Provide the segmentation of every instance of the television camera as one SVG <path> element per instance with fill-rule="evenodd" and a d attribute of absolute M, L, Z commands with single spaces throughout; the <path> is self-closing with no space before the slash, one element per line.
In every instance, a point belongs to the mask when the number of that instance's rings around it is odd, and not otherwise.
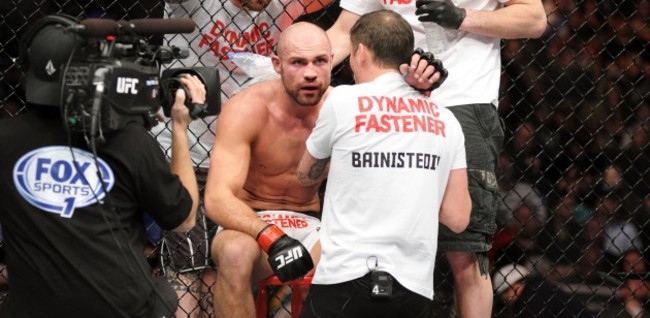
<path fill-rule="evenodd" d="M 156 114 L 161 106 L 168 117 L 175 98 L 176 89 L 184 89 L 186 98 L 185 102 L 193 119 L 210 115 L 216 115 L 220 110 L 220 83 L 217 69 L 204 67 L 169 69 L 160 74 L 161 65 L 189 56 L 186 49 L 153 45 L 147 42 L 145 35 L 180 33 L 189 33 L 196 27 L 191 19 L 142 19 L 126 21 L 117 21 L 106 19 L 87 19 L 67 28 L 80 35 L 82 40 L 70 56 L 61 73 L 61 106 L 62 116 L 67 128 L 71 131 L 83 132 L 101 140 L 104 134 L 123 128 L 127 124 L 134 121 L 142 122 L 148 129 L 157 124 Z M 191 95 L 183 86 L 179 79 L 184 74 L 196 75 L 206 87 L 207 96 L 205 104 L 198 104 L 192 101 Z"/>

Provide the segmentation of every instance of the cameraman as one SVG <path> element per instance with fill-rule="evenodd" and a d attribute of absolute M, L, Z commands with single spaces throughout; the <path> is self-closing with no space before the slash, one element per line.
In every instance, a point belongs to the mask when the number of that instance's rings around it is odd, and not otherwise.
<path fill-rule="evenodd" d="M 172 126 L 173 132 L 171 169 L 158 145 L 145 129 L 143 116 L 136 115 L 121 129 L 105 134 L 107 140 L 93 148 L 92 135 L 67 131 L 69 122 L 63 104 L 61 73 L 65 72 L 68 57 L 86 48 L 81 37 L 67 30 L 73 24 L 57 23 L 68 19 L 62 16 L 48 16 L 50 23 L 34 25 L 23 42 L 26 96 L 31 111 L 14 119 L 4 120 L 0 126 L 0 147 L 4 150 L 0 160 L 0 217 L 7 244 L 7 265 L 11 273 L 9 292 L 0 314 L 5 317 L 170 317 L 176 306 L 176 297 L 167 282 L 153 278 L 143 252 L 146 243 L 142 212 L 147 211 L 162 228 L 185 232 L 194 225 L 198 199 L 197 185 L 190 159 L 187 133 L 190 117 L 182 101 L 184 92 L 178 90 L 172 112 Z M 205 89 L 197 78 L 186 76 L 181 80 L 195 98 L 205 98 Z"/>

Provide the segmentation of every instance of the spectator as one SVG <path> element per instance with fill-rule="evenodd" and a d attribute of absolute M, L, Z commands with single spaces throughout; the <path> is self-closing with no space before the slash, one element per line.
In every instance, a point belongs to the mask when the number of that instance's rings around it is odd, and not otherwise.
<path fill-rule="evenodd" d="M 576 205 L 576 199 L 574 194 L 568 194 L 558 203 L 553 211 L 553 214 L 545 225 L 543 229 L 534 239 L 542 249 L 544 257 L 554 265 L 556 269 L 564 271 L 573 270 L 573 268 L 583 254 L 578 239 L 579 234 L 582 229 L 581 225 L 575 220 L 574 213 Z"/>
<path fill-rule="evenodd" d="M 538 234 L 541 228 L 541 224 L 537 219 L 532 209 L 526 205 L 521 205 L 512 212 L 512 218 L 498 231 L 494 238 L 493 246 L 491 250 L 491 259 L 494 265 L 498 266 L 514 262 L 522 262 L 528 257 L 542 254 L 543 248 L 538 244 L 537 239 Z"/>
<path fill-rule="evenodd" d="M 612 265 L 616 264 L 616 260 L 623 256 L 628 250 L 633 249 L 643 250 L 644 246 L 638 228 L 635 223 L 631 221 L 631 216 L 621 204 L 619 199 L 616 194 L 610 194 L 602 200 L 599 211 L 603 216 L 603 218 L 608 218 L 607 223 L 604 227 L 604 242 L 603 249 L 606 253 Z"/>
<path fill-rule="evenodd" d="M 543 277 L 532 273 L 529 269 L 522 265 L 516 264 L 508 264 L 498 269 L 493 275 L 493 285 L 495 289 L 495 295 L 506 304 L 506 312 L 512 317 L 523 317 L 527 318 L 541 317 L 573 318 L 582 317 L 591 317 L 591 314 L 586 309 L 584 301 L 573 295 L 568 295 L 556 285 Z"/>
<path fill-rule="evenodd" d="M 642 318 L 646 318 L 650 317 L 650 313 L 646 307 L 647 303 L 650 298 L 649 289 L 650 282 L 647 281 L 648 265 L 640 250 L 630 249 L 624 255 L 617 264 L 617 273 L 609 279 L 620 283 L 615 301 L 610 301 L 604 310 L 599 313 L 598 317 Z"/>
<path fill-rule="evenodd" d="M 518 181 L 512 188 L 507 191 L 500 191 L 501 199 L 501 203 L 497 211 L 497 220 L 499 224 L 507 224 L 513 216 L 515 210 L 521 206 L 525 205 L 533 212 L 533 216 L 540 225 L 546 223 L 548 216 L 548 212 L 542 197 L 537 189 L 531 183 L 523 181 Z"/>

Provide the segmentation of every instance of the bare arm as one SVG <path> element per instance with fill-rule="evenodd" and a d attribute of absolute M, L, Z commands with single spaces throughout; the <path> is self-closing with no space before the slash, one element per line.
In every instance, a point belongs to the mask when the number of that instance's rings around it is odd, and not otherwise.
<path fill-rule="evenodd" d="M 237 193 L 243 191 L 243 187 L 246 180 L 251 159 L 251 148 L 256 132 L 263 124 L 259 122 L 261 114 L 253 114 L 256 110 L 248 106 L 260 102 L 253 100 L 245 90 L 229 100 L 223 107 L 217 123 L 216 137 L 211 156 L 210 166 L 204 199 L 206 215 L 209 219 L 223 227 L 249 234 L 255 238 L 257 234 L 266 225 L 245 202 L 238 198 Z"/>
<path fill-rule="evenodd" d="M 328 169 L 329 158 L 324 159 L 320 159 L 314 158 L 306 149 L 300 161 L 300 162 L 296 171 L 299 183 L 304 186 L 311 186 L 319 184 L 324 180 L 327 175 Z"/>
<path fill-rule="evenodd" d="M 171 172 L 177 175 L 183 185 L 189 193 L 192 199 L 192 206 L 189 214 L 182 224 L 175 228 L 174 231 L 183 232 L 189 231 L 195 224 L 199 198 L 198 187 L 189 150 L 189 144 L 187 132 L 190 121 L 189 109 L 184 105 L 185 93 L 181 90 L 177 90 L 176 97 L 172 110 L 172 137 Z M 205 87 L 195 75 L 191 77 L 184 77 L 180 79 L 198 104 L 205 102 Z"/>
<path fill-rule="evenodd" d="M 333 65 L 338 65 L 351 53 L 350 32 L 352 27 L 360 17 L 360 16 L 347 10 L 343 9 L 334 24 L 326 32 L 330 40 L 332 47 L 332 51 L 334 55 Z"/>
<path fill-rule="evenodd" d="M 448 183 L 442 201 L 439 213 L 439 221 L 453 231 L 457 233 L 463 232 L 469 223 L 471 209 L 472 205 L 468 187 L 468 181 L 467 168 L 451 170 Z"/>
<path fill-rule="evenodd" d="M 466 10 L 466 16 L 459 29 L 460 30 L 481 35 L 505 39 L 528 38 L 538 38 L 543 34 L 547 26 L 547 15 L 540 0 L 512 0 L 505 3 L 505 7 L 492 11 L 482 11 Z"/>

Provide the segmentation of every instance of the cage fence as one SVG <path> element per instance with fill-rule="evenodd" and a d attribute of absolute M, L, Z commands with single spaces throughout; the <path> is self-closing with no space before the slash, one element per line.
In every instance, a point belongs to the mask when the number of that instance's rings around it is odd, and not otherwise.
<path fill-rule="evenodd" d="M 491 240 L 493 248 L 488 252 L 491 276 L 495 283 L 493 317 L 567 317 L 576 316 L 619 317 L 632 316 L 631 303 L 650 314 L 650 279 L 648 270 L 650 253 L 650 73 L 650 0 L 582 0 L 564 1 L 542 0 L 549 20 L 546 32 L 540 39 L 502 40 L 502 73 L 498 108 L 506 135 L 503 151 L 500 155 L 497 169 L 500 203 L 497 213 L 498 228 Z M 3 0 L 0 4 L 0 118 L 8 120 L 29 111 L 24 97 L 23 74 L 17 57 L 20 37 L 30 24 L 47 14 L 64 13 L 83 18 L 107 18 L 118 20 L 168 17 L 173 11 L 161 0 Z M 144 252 L 151 261 L 154 275 L 165 275 L 172 282 L 181 300 L 177 317 L 204 317 L 212 314 L 211 286 L 214 281 L 214 265 L 207 256 L 209 240 L 216 226 L 200 214 L 198 227 L 187 235 L 173 236 L 158 229 L 154 223 L 147 223 L 151 248 Z M 212 18 L 197 26 L 208 45 L 197 56 L 221 52 L 210 37 L 225 36 L 227 28 L 249 28 L 235 24 L 215 27 L 219 16 L 233 13 L 223 8 L 229 0 L 200 0 L 192 15 L 199 11 Z M 439 255 L 435 275 L 435 296 L 432 317 L 454 317 L 453 277 L 443 257 Z M 328 1 L 315 8 L 284 8 L 286 15 L 272 20 L 278 25 L 295 21 L 311 21 L 325 28 L 331 26 L 340 12 L 337 1 Z M 280 287 L 270 291 L 269 316 L 288 317 L 290 309 L 286 288 Z M 353 82 L 349 67 L 344 63 L 333 70 L 332 86 Z M 518 302 L 513 304 L 506 295 L 523 281 Z M 196 162 L 200 183 L 204 186 L 207 161 Z M 223 88 L 238 78 L 226 70 L 221 79 Z M 7 269 L 1 267 L 0 285 L 5 294 L 9 289 L 6 279 Z M 150 42 L 165 44 L 173 42 L 171 36 L 152 36 Z M 197 138 L 210 137 L 211 130 L 193 132 Z M 236 50 L 239 39 L 229 39 L 230 50 Z M 575 303 L 583 309 L 577 313 L 569 311 Z M 196 41 L 176 34 L 176 41 Z M 234 92 L 224 90 L 222 98 L 227 100 Z M 4 242 L 0 254 L 0 262 L 4 262 Z M 274 43 L 265 43 L 268 50 Z M 164 133 L 165 127 L 154 136 Z"/>

